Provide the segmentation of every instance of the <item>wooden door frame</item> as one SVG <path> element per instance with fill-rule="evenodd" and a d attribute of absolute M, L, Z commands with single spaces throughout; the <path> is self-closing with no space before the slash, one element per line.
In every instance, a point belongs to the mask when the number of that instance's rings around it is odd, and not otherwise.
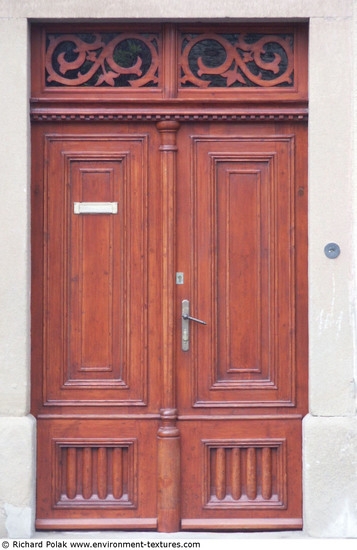
<path fill-rule="evenodd" d="M 254 94 L 248 102 L 238 105 L 234 103 L 235 94 L 227 94 L 218 101 L 213 99 L 208 93 L 205 98 L 205 106 L 198 112 L 197 96 L 188 94 L 175 102 L 169 97 L 161 98 L 157 102 L 153 95 L 149 102 L 144 95 L 133 107 L 129 101 L 124 102 L 118 106 L 112 101 L 111 96 L 105 96 L 107 104 L 98 103 L 99 95 L 86 95 L 84 105 L 78 105 L 71 91 L 64 96 L 61 91 L 53 95 L 51 90 L 40 88 L 38 80 L 34 79 L 33 87 L 35 96 L 32 100 L 31 114 L 33 122 L 53 121 L 116 121 L 151 120 L 154 116 L 161 139 L 162 172 L 167 175 L 162 187 L 164 191 L 162 201 L 164 205 L 162 223 L 163 291 L 162 295 L 163 313 L 163 336 L 166 343 L 164 354 L 164 380 L 163 407 L 160 412 L 160 426 L 158 434 L 159 495 L 158 502 L 158 511 L 159 531 L 177 531 L 179 523 L 178 490 L 179 463 L 174 459 L 178 455 L 179 443 L 179 434 L 176 426 L 177 414 L 174 383 L 174 349 L 175 335 L 174 318 L 175 306 L 174 302 L 175 244 L 175 193 L 176 183 L 175 168 L 176 146 L 175 137 L 180 122 L 203 120 L 208 121 L 280 121 L 289 121 L 305 122 L 307 118 L 306 89 L 306 74 L 302 55 L 297 60 L 296 71 L 302 74 L 293 100 L 286 101 L 285 92 L 278 91 L 260 96 Z M 38 53 L 43 45 L 43 34 L 38 33 L 34 38 L 34 51 Z M 167 63 L 164 68 L 171 77 L 168 95 L 172 94 L 173 86 L 178 84 Z M 298 52 L 306 54 L 306 43 L 299 39 Z M 168 478 L 172 480 L 170 492 L 162 490 Z M 173 34 L 173 25 L 167 25 L 164 32 Z M 304 28 L 299 26 L 298 37 Z M 167 467 L 170 463 L 175 465 L 174 469 Z M 146 107 L 143 114 L 141 107 L 144 103 Z M 59 30 L 55 26 L 52 31 Z"/>

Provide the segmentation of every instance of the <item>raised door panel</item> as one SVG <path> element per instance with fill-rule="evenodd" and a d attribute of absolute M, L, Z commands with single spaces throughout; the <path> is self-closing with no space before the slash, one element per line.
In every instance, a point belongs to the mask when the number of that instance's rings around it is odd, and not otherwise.
<path fill-rule="evenodd" d="M 302 488 L 301 469 L 301 419 L 275 420 L 253 417 L 228 421 L 218 420 L 186 421 L 182 425 L 182 529 L 299 529 L 302 525 L 302 511 L 301 500 Z"/>
<path fill-rule="evenodd" d="M 138 420 L 114 420 L 101 418 L 93 420 L 59 419 L 41 419 L 38 428 L 38 449 L 37 528 L 42 529 L 70 528 L 75 529 L 155 528 L 157 524 L 156 483 L 156 433 L 159 425 L 156 421 Z"/>
<path fill-rule="evenodd" d="M 190 140 L 191 165 L 186 162 L 179 165 L 181 187 L 178 192 L 178 271 L 185 271 L 185 284 L 178 287 L 178 303 L 183 297 L 191 300 L 191 315 L 207 322 L 207 326 L 191 324 L 190 350 L 185 354 L 178 349 L 178 368 L 179 391 L 184 413 L 212 408 L 273 407 L 295 407 L 297 403 L 297 386 L 304 379 L 297 373 L 296 348 L 296 288 L 295 224 L 297 179 L 295 165 L 296 135 L 285 130 L 279 134 L 260 127 L 239 128 L 230 124 L 230 131 L 220 132 L 222 126 L 210 127 L 210 134 L 206 136 L 198 125 L 180 133 L 182 141 L 185 137 Z M 303 289 L 306 283 L 305 272 L 299 279 L 299 288 Z"/>
<path fill-rule="evenodd" d="M 119 185 L 114 193 L 114 181 L 123 181 L 122 163 L 97 162 L 87 159 L 81 162 L 73 163 L 70 175 L 72 182 L 69 201 L 70 208 L 76 201 L 85 202 L 113 202 L 122 206 L 119 215 L 75 215 L 71 211 L 70 236 L 70 247 L 72 252 L 69 264 L 70 297 L 69 302 L 69 339 L 70 359 L 69 364 L 70 374 L 64 385 L 81 383 L 95 379 L 102 384 L 113 378 L 120 379 L 125 385 L 126 357 L 126 343 L 125 332 L 119 328 L 125 326 L 125 313 L 130 314 L 126 298 L 127 282 L 122 269 L 121 256 L 126 256 L 123 247 L 124 243 L 120 236 L 125 234 L 125 223 L 123 214 L 126 210 Z"/>
<path fill-rule="evenodd" d="M 147 351 L 148 329 L 147 307 L 148 293 L 148 255 L 147 248 L 148 226 L 147 203 L 148 136 L 144 134 L 94 136 L 96 135 L 62 136 L 47 134 L 45 138 L 47 165 L 44 176 L 44 218 L 46 240 L 44 246 L 44 309 L 47 315 L 44 327 L 44 402 L 48 405 L 70 404 L 123 405 L 146 405 L 148 361 Z M 94 203 L 94 210 L 102 203 L 114 203 L 114 213 L 85 213 L 86 203 Z M 83 202 L 84 213 L 76 213 L 75 206 L 80 209 Z"/>

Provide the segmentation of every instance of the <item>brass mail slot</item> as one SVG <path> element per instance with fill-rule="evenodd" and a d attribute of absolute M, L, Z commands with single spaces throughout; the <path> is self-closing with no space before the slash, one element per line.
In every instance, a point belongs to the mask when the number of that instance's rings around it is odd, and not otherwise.
<path fill-rule="evenodd" d="M 74 202 L 74 214 L 117 214 L 118 210 L 118 202 Z"/>

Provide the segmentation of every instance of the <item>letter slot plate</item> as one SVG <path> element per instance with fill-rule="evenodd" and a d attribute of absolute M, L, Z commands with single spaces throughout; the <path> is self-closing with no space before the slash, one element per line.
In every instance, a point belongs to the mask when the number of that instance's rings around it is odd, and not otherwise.
<path fill-rule="evenodd" d="M 117 214 L 118 210 L 118 202 L 74 202 L 74 214 Z"/>

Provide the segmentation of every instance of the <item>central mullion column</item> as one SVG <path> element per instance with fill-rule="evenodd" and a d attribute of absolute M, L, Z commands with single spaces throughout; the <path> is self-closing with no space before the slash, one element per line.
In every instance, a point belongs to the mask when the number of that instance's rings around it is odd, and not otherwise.
<path fill-rule="evenodd" d="M 158 432 L 158 530 L 162 532 L 177 532 L 180 527 L 180 434 L 176 425 L 177 419 L 175 371 L 175 247 L 176 211 L 176 172 L 177 152 L 176 139 L 179 123 L 174 121 L 164 121 L 156 123 L 161 139 L 160 153 L 161 151 L 162 231 L 162 362 L 163 367 L 162 376 L 162 407 L 160 411 L 161 422 Z"/>

